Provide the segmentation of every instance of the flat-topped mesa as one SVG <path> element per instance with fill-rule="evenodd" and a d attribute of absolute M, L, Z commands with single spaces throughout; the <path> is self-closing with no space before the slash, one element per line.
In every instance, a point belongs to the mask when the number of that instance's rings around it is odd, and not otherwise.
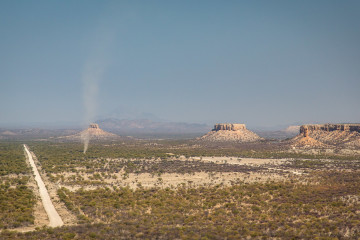
<path fill-rule="evenodd" d="M 258 141 L 263 139 L 258 136 L 258 135 L 246 129 L 246 128 L 245 124 L 234 124 L 225 123 L 221 124 L 215 124 L 213 129 L 209 132 L 203 136 L 198 139 L 200 140 L 214 142 L 253 142 Z"/>
<path fill-rule="evenodd" d="M 234 124 L 223 123 L 219 124 L 215 124 L 213 129 L 211 130 L 214 131 L 218 131 L 223 130 L 232 131 L 245 130 L 246 128 L 245 124 Z"/>
<path fill-rule="evenodd" d="M 360 133 L 360 124 L 311 124 L 307 125 L 302 125 L 300 128 L 300 134 L 301 134 L 305 137 L 307 137 L 309 133 L 309 131 L 324 131 L 328 132 L 335 131 L 356 132 Z"/>
<path fill-rule="evenodd" d="M 302 125 L 300 128 L 300 134 L 292 139 L 293 146 L 306 147 L 316 147 L 327 148 L 331 147 L 350 148 L 360 148 L 360 123 L 352 124 L 312 124 Z"/>

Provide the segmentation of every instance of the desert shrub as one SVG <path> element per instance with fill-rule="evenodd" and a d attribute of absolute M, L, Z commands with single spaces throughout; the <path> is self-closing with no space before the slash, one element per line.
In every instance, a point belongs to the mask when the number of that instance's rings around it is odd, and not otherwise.
<path fill-rule="evenodd" d="M 17 185 L 16 187 L 12 187 L 8 184 L 0 184 L 0 229 L 13 228 L 23 226 L 27 226 L 34 223 L 33 208 L 36 202 L 35 197 L 32 191 L 22 184 Z"/>
<path fill-rule="evenodd" d="M 23 145 L 18 143 L 4 142 L 0 142 L 0 176 L 3 176 L 9 174 L 25 174 L 29 172 L 29 169 L 26 164 Z"/>
<path fill-rule="evenodd" d="M 142 189 L 132 190 L 128 188 L 117 188 L 112 190 L 104 188 L 86 191 L 82 189 L 74 192 L 62 188 L 63 194 L 62 201 L 72 204 L 71 210 L 84 222 L 84 220 L 94 223 L 99 221 L 110 230 L 102 233 L 97 232 L 97 238 L 111 238 L 112 234 L 120 234 L 124 237 L 136 238 L 136 236 L 162 238 L 231 238 L 235 236 L 246 236 L 254 238 L 306 238 L 321 237 L 343 238 L 349 230 L 353 239 L 359 236 L 359 228 L 360 216 L 356 213 L 360 207 L 360 203 L 355 201 L 348 204 L 340 199 L 344 196 L 359 196 L 360 184 L 353 184 L 360 181 L 360 174 L 356 172 L 344 174 L 335 172 L 319 172 L 317 176 L 318 184 L 298 184 L 290 182 L 276 182 L 240 184 L 226 187 L 222 186 L 172 189 Z M 92 225 L 91 229 L 84 230 L 84 225 L 80 228 L 89 234 L 94 231 Z M 120 233 L 118 229 L 127 230 Z M 81 209 L 81 213 L 73 209 Z"/>

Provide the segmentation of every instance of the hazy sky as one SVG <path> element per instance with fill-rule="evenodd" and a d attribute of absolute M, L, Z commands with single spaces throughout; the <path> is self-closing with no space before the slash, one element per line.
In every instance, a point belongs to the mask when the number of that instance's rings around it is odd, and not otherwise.
<path fill-rule="evenodd" d="M 218 122 L 238 122 L 253 126 L 271 126 L 298 123 L 327 122 L 360 122 L 360 1 L 334 1 L 328 0 L 290 1 L 131 1 L 25 1 L 1 0 L 0 5 L 0 126 L 39 122 L 50 123 L 64 122 L 81 123 L 94 120 L 99 116 L 107 116 L 116 109 L 128 109 L 129 111 L 151 113 L 164 120 L 206 123 L 211 124 Z"/>

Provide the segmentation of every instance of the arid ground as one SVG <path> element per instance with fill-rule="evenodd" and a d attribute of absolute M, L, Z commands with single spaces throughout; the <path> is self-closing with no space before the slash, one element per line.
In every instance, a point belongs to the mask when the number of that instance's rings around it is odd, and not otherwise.
<path fill-rule="evenodd" d="M 355 239 L 360 236 L 360 156 L 355 148 L 350 150 L 295 148 L 285 143 L 273 143 L 263 142 L 244 144 L 201 143 L 191 140 L 129 140 L 125 141 L 91 142 L 88 151 L 84 155 L 82 143 L 71 142 L 27 141 L 27 145 L 56 210 L 64 223 L 62 227 L 52 228 L 47 214 L 41 201 L 40 194 L 22 144 L 18 142 L 1 142 L 1 179 L 0 239 L 144 239 L 192 239 L 287 238 L 296 238 Z"/>

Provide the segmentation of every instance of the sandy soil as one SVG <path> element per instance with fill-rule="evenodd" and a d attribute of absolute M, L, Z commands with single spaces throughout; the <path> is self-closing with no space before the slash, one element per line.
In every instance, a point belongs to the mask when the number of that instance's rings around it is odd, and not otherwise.
<path fill-rule="evenodd" d="M 72 225 L 77 223 L 76 216 L 73 214 L 68 210 L 63 202 L 61 202 L 57 194 L 57 190 L 61 187 L 57 184 L 50 181 L 47 176 L 45 172 L 42 170 L 41 166 L 34 153 L 32 151 L 31 153 L 34 161 L 37 166 L 37 168 L 39 171 L 43 181 L 45 184 L 53 204 L 55 207 L 58 213 L 61 217 L 64 224 L 65 225 Z"/>
<path fill-rule="evenodd" d="M 148 188 L 154 187 L 167 188 L 175 188 L 183 186 L 211 186 L 221 184 L 226 185 L 230 185 L 241 182 L 249 183 L 252 182 L 265 182 L 270 180 L 275 181 L 285 180 L 285 176 L 274 173 L 243 173 L 235 172 L 215 173 L 195 172 L 197 173 L 189 174 L 165 173 L 160 175 L 160 176 L 147 173 L 136 174 L 130 173 L 127 178 L 123 179 L 123 175 L 120 173 L 116 174 L 118 179 L 103 179 L 102 182 L 104 187 L 127 187 L 134 189 L 141 187 Z M 73 191 L 75 191 L 81 188 L 88 190 L 95 189 L 100 186 L 94 185 L 81 186 L 77 185 L 70 185 L 62 183 L 61 186 Z M 89 176 L 81 175 L 87 180 Z M 63 174 L 67 177 L 71 176 L 71 174 Z"/>
<path fill-rule="evenodd" d="M 227 157 L 193 157 L 189 159 L 192 160 L 192 159 L 205 162 L 211 162 L 219 164 L 223 164 L 225 163 L 230 164 L 243 165 L 260 166 L 266 164 L 272 164 L 279 165 L 289 160 L 287 159 L 265 159 L 247 158 Z M 179 158 L 182 159 L 184 158 Z"/>
<path fill-rule="evenodd" d="M 37 227 L 42 227 L 48 225 L 49 225 L 50 222 L 47 214 L 42 203 L 40 195 L 39 189 L 34 178 L 30 178 L 28 185 L 31 190 L 32 190 L 36 197 L 37 202 L 34 208 L 34 215 L 35 219 L 34 228 Z"/>
<path fill-rule="evenodd" d="M 331 148 L 325 149 L 305 149 L 293 147 L 293 148 L 288 150 L 288 152 L 294 153 L 313 154 L 336 154 L 348 156 L 354 155 L 358 155 L 360 154 L 360 150 L 352 149 L 338 149 L 334 148 L 330 149 Z"/>
<path fill-rule="evenodd" d="M 63 222 L 61 218 L 55 208 L 51 200 L 48 192 L 43 181 L 42 180 L 40 175 L 37 169 L 32 156 L 29 150 L 25 144 L 24 146 L 25 150 L 32 169 L 35 176 L 35 180 L 38 186 L 41 200 L 42 200 L 43 206 L 48 216 L 49 220 L 49 226 L 54 227 L 58 227 L 63 225 Z"/>
<path fill-rule="evenodd" d="M 70 190 L 75 191 L 80 188 L 87 190 L 95 189 L 100 186 L 113 188 L 116 187 L 130 187 L 132 190 L 140 187 L 149 188 L 153 187 L 168 188 L 166 187 L 175 188 L 181 186 L 212 186 L 220 184 L 227 185 L 242 182 L 248 183 L 252 182 L 281 181 L 287 179 L 287 175 L 299 175 L 303 174 L 302 172 L 282 169 L 276 167 L 289 161 L 289 159 L 262 159 L 248 158 L 226 157 L 195 157 L 188 159 L 182 156 L 176 160 L 191 160 L 206 162 L 212 162 L 218 164 L 228 164 L 254 166 L 272 165 L 272 168 L 267 168 L 267 170 L 245 173 L 237 172 L 212 172 L 208 173 L 204 172 L 197 172 L 188 174 L 172 173 L 164 173 L 160 175 L 147 173 L 142 173 L 138 174 L 132 173 L 125 175 L 123 171 L 116 173 L 110 173 L 111 177 L 105 177 L 103 176 L 101 180 L 97 179 L 96 182 L 101 184 L 87 185 L 75 185 L 70 182 L 72 182 L 71 178 L 78 174 L 74 173 L 60 173 L 64 176 L 65 182 L 58 183 L 60 187 L 65 187 Z M 86 181 L 93 180 L 93 174 L 83 172 L 79 174 Z M 113 160 L 117 160 L 115 159 L 108 159 L 108 161 Z M 77 169 L 81 171 L 82 169 Z"/>

